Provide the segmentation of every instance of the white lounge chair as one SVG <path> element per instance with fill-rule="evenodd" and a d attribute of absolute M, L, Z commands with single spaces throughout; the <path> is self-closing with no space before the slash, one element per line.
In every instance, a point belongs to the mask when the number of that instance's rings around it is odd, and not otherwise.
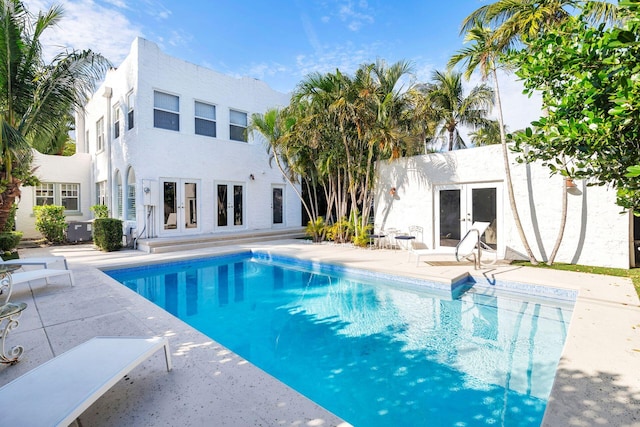
<path fill-rule="evenodd" d="M 475 268 L 480 268 L 482 250 L 483 251 L 496 253 L 482 243 L 480 239 L 489 226 L 489 222 L 474 222 L 469 230 L 456 246 L 455 252 L 456 260 L 460 261 L 473 258 Z M 440 250 L 430 249 L 425 246 L 423 242 L 417 242 L 412 241 L 409 257 L 416 255 L 416 266 L 418 266 L 421 256 L 441 254 L 446 253 Z"/>
<path fill-rule="evenodd" d="M 50 284 L 49 283 L 48 279 L 52 277 L 63 276 L 68 276 L 71 286 L 74 286 L 74 279 L 73 275 L 72 270 L 65 270 L 44 268 L 40 269 L 25 271 L 19 271 L 11 274 L 12 283 L 14 284 L 30 282 L 34 280 L 45 279 L 46 284 Z"/>
<path fill-rule="evenodd" d="M 172 370 L 168 338 L 96 337 L 48 361 L 0 388 L 0 399 L 3 409 L 0 418 L 2 425 L 13 426 L 67 426 L 77 418 L 93 403 L 128 373 L 158 350 L 164 347 L 167 371 Z"/>
<path fill-rule="evenodd" d="M 23 258 L 8 260 L 0 260 L 0 265 L 38 265 L 47 268 L 58 263 L 63 263 L 66 270 L 68 270 L 68 266 L 66 258 L 63 256 L 49 256 L 47 257 L 33 257 Z"/>

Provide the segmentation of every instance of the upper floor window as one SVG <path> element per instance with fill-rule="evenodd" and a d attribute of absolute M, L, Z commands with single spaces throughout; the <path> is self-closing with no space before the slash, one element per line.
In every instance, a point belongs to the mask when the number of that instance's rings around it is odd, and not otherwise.
<path fill-rule="evenodd" d="M 114 139 L 115 139 L 119 138 L 120 134 L 120 129 L 121 113 L 120 106 L 121 105 L 117 104 L 114 106 L 113 117 L 114 135 Z"/>
<path fill-rule="evenodd" d="M 42 183 L 35 187 L 35 206 L 50 205 L 56 205 L 63 206 L 66 212 L 80 212 L 80 206 L 79 200 L 80 194 L 80 184 L 74 183 Z"/>
<path fill-rule="evenodd" d="M 230 110 L 230 138 L 231 140 L 247 142 L 247 115 L 246 113 L 234 110 Z"/>
<path fill-rule="evenodd" d="M 154 91 L 154 127 L 158 128 L 179 131 L 179 97 L 158 91 Z"/>
<path fill-rule="evenodd" d="M 216 137 L 216 106 L 196 101 L 195 102 L 195 134 L 213 137 Z"/>
<path fill-rule="evenodd" d="M 102 116 L 96 123 L 96 151 L 99 152 L 104 150 L 104 119 Z"/>
<path fill-rule="evenodd" d="M 134 126 L 134 105 L 135 99 L 133 95 L 133 92 L 130 92 L 127 96 L 127 129 L 129 130 L 133 128 Z"/>

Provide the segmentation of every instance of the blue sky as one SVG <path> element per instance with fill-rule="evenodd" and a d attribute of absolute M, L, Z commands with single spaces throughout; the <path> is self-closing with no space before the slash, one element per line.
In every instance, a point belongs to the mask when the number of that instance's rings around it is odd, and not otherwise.
<path fill-rule="evenodd" d="M 433 69 L 444 69 L 449 57 L 464 44 L 459 32 L 460 21 L 488 0 L 450 0 L 446 2 L 431 0 L 282 0 L 276 1 L 188 0 L 60 0 L 52 3 L 64 5 L 66 14 L 58 29 L 44 39 L 48 45 L 82 49 L 89 48 L 103 54 L 117 66 L 127 54 L 131 43 L 136 36 L 141 36 L 158 44 L 167 54 L 234 76 L 250 76 L 264 81 L 278 91 L 289 92 L 310 72 L 333 72 L 336 68 L 351 74 L 360 64 L 382 59 L 390 63 L 400 60 L 410 61 L 413 65 L 413 80 L 427 82 Z M 510 129 L 521 128 L 539 115 L 539 101 L 528 100 L 520 95 L 521 88 L 511 75 L 504 79 L 506 121 Z M 47 7 L 53 2 L 45 0 L 26 0 L 27 7 L 34 13 Z"/>

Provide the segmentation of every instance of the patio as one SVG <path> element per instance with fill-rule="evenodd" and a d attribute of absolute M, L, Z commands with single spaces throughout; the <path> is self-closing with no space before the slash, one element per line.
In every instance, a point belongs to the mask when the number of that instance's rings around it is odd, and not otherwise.
<path fill-rule="evenodd" d="M 252 248 L 274 251 L 286 255 L 349 265 L 353 267 L 442 281 L 452 281 L 469 273 L 498 279 L 580 289 L 566 343 L 543 425 L 606 425 L 629 426 L 640 425 L 640 380 L 637 373 L 640 369 L 640 303 L 631 282 L 622 278 L 500 265 L 474 272 L 473 265 L 451 263 L 451 256 L 424 257 L 438 266 L 416 265 L 404 251 L 360 249 L 345 245 L 314 245 L 295 240 L 275 241 L 157 254 L 126 250 L 109 253 L 97 252 L 90 244 L 23 250 L 21 257 L 43 256 L 49 254 L 66 256 L 77 280 L 73 288 L 62 278 L 52 280 L 50 286 L 40 282 L 16 285 L 11 301 L 28 303 L 18 328 L 9 334 L 6 346 L 23 345 L 25 352 L 19 364 L 0 366 L 0 387 L 55 356 L 95 336 L 157 335 L 169 337 L 174 367 L 173 372 L 167 373 L 162 355 L 156 354 L 119 382 L 80 417 L 82 425 L 103 426 L 119 425 L 142 426 L 179 425 L 309 425 L 318 426 L 341 425 L 340 419 L 105 275 L 101 268 L 162 262 L 189 257 L 202 257 Z"/>

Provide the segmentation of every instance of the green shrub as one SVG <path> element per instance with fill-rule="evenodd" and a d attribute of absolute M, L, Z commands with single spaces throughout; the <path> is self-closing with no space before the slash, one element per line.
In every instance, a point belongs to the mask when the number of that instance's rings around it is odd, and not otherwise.
<path fill-rule="evenodd" d="M 354 229 L 353 225 L 350 221 L 343 217 L 332 225 L 327 227 L 326 235 L 328 239 L 333 241 L 337 243 L 345 243 L 350 242 L 353 235 Z"/>
<path fill-rule="evenodd" d="M 64 233 L 67 226 L 63 206 L 49 205 L 45 205 L 43 206 L 36 206 L 33 208 L 36 219 L 35 227 L 50 243 L 63 243 L 65 239 Z"/>
<path fill-rule="evenodd" d="M 123 237 L 122 220 L 111 218 L 97 218 L 93 224 L 93 240 L 95 245 L 100 249 L 108 252 L 118 250 L 122 247 L 122 235 Z"/>
<path fill-rule="evenodd" d="M 324 240 L 325 230 L 325 225 L 323 217 L 319 217 L 314 221 L 309 221 L 306 227 L 305 231 L 306 235 L 310 236 L 315 244 Z"/>
<path fill-rule="evenodd" d="M 23 232 L 9 231 L 0 233 L 0 252 L 12 252 L 16 248 L 22 238 Z"/>
<path fill-rule="evenodd" d="M 94 205 L 89 208 L 93 212 L 96 219 L 102 219 L 107 218 L 109 217 L 108 208 L 106 205 Z"/>

